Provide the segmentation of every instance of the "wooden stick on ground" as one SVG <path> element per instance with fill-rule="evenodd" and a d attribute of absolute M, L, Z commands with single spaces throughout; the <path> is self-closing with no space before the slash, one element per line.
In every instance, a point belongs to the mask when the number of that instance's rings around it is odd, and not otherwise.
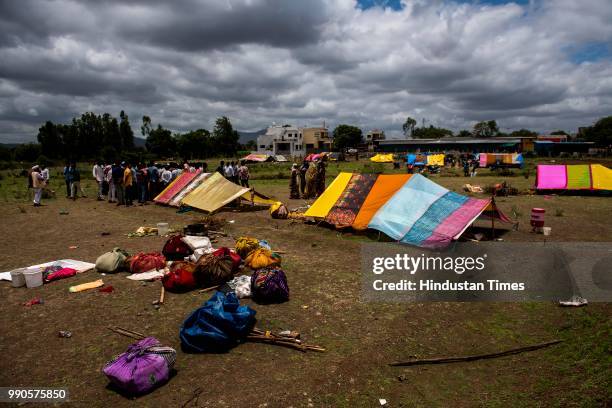
<path fill-rule="evenodd" d="M 388 365 L 393 366 L 412 366 L 416 365 L 439 364 L 472 361 L 483 359 L 488 359 L 501 357 L 532 351 L 561 343 L 564 340 L 554 340 L 548 342 L 507 350 L 501 352 L 485 354 L 474 355 L 454 357 L 435 358 L 429 359 L 420 359 L 403 362 L 394 362 Z"/>
<path fill-rule="evenodd" d="M 194 401 L 194 405 L 198 406 L 197 405 L 197 401 L 200 395 L 203 391 L 202 388 L 197 388 L 191 398 L 185 402 L 182 406 L 182 408 L 184 408 L 190 403 L 193 401 Z"/>
<path fill-rule="evenodd" d="M 206 292 L 211 291 L 220 287 L 222 285 L 217 285 L 215 286 L 211 286 L 213 287 L 206 288 L 199 290 L 199 293 L 203 293 Z"/>
<path fill-rule="evenodd" d="M 145 336 L 135 333 L 125 329 L 122 329 L 118 327 L 110 327 L 109 325 L 108 329 L 118 334 L 135 339 L 140 340 L 144 338 Z"/>
<path fill-rule="evenodd" d="M 159 304 L 163 304 L 164 303 L 165 293 L 165 288 L 162 284 L 161 289 L 161 291 L 159 300 Z"/>

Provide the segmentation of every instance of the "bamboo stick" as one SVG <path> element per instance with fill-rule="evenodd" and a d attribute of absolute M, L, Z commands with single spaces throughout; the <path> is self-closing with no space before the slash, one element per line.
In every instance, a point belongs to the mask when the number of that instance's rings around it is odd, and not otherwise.
<path fill-rule="evenodd" d="M 165 293 L 165 288 L 162 284 L 161 289 L 161 291 L 159 300 L 159 304 L 163 304 L 164 303 Z"/>
<path fill-rule="evenodd" d="M 564 340 L 554 340 L 548 342 L 507 350 L 501 352 L 475 355 L 452 357 L 425 359 L 420 359 L 403 362 L 395 362 L 388 364 L 391 366 L 412 366 L 416 365 L 439 364 L 472 361 L 483 359 L 488 359 L 501 357 L 532 351 L 561 343 Z"/>

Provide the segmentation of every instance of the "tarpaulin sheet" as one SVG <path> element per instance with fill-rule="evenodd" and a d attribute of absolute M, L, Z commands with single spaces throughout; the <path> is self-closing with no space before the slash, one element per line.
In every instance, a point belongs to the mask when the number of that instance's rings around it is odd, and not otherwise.
<path fill-rule="evenodd" d="M 369 159 L 371 160 L 369 161 L 380 163 L 389 163 L 393 162 L 393 154 L 378 154 Z"/>
<path fill-rule="evenodd" d="M 592 182 L 593 189 L 600 190 L 612 190 L 612 170 L 602 165 L 598 164 L 592 164 L 591 167 L 591 171 L 593 183 Z"/>
<path fill-rule="evenodd" d="M 567 185 L 566 165 L 537 165 L 537 189 L 565 189 Z"/>
<path fill-rule="evenodd" d="M 427 156 L 427 165 L 430 166 L 444 166 L 444 161 L 445 155 L 443 154 L 433 154 Z"/>
<path fill-rule="evenodd" d="M 354 174 L 343 192 L 334 206 L 326 216 L 325 221 L 333 225 L 337 228 L 350 227 L 353 223 L 360 208 L 367 197 L 377 178 L 377 174 Z"/>
<path fill-rule="evenodd" d="M 591 182 L 590 165 L 570 165 L 566 167 L 567 173 L 567 189 L 591 189 Z"/>
<path fill-rule="evenodd" d="M 229 181 L 216 172 L 203 182 L 182 200 L 182 204 L 208 212 L 213 212 L 241 196 L 250 190 L 244 187 L 239 186 Z"/>
<path fill-rule="evenodd" d="M 312 205 L 306 212 L 304 216 L 322 218 L 326 217 L 329 212 L 336 202 L 346 187 L 352 176 L 352 173 L 341 172 L 323 193 Z"/>
<path fill-rule="evenodd" d="M 374 215 L 410 178 L 411 174 L 398 174 L 396 175 L 379 175 L 365 200 L 362 205 L 351 227 L 358 230 L 364 230 L 368 228 L 368 224 Z"/>
<path fill-rule="evenodd" d="M 183 172 L 164 189 L 154 200 L 156 203 L 163 204 L 168 204 L 172 198 L 182 190 L 191 181 L 200 173 L 200 169 L 196 172 Z"/>

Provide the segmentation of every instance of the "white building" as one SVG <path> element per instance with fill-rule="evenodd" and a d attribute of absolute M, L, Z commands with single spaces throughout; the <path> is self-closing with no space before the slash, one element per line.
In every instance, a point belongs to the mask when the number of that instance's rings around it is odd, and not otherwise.
<path fill-rule="evenodd" d="M 301 129 L 288 125 L 273 125 L 268 128 L 265 134 L 258 137 L 257 140 L 257 152 L 262 153 L 276 155 L 301 156 L 305 153 L 303 146 L 303 137 Z"/>

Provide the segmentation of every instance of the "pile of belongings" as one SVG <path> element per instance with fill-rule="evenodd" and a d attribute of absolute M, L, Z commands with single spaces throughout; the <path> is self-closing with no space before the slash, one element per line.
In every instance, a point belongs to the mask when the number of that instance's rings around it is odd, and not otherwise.
<path fill-rule="evenodd" d="M 176 359 L 176 352 L 173 348 L 164 346 L 155 337 L 147 337 L 129 346 L 127 351 L 117 356 L 105 365 L 102 370 L 112 384 L 122 392 L 132 396 L 144 395 L 168 381 Z"/>
<path fill-rule="evenodd" d="M 464 191 L 468 192 L 477 193 L 483 193 L 484 191 L 482 187 L 477 185 L 472 185 L 468 183 L 469 184 L 464 184 L 463 187 Z"/>
<path fill-rule="evenodd" d="M 225 293 L 218 291 L 206 302 L 187 317 L 182 326 L 179 333 L 182 349 L 186 352 L 225 352 L 244 341 L 255 325 L 255 311 L 247 306 L 242 306 L 234 293 Z"/>

